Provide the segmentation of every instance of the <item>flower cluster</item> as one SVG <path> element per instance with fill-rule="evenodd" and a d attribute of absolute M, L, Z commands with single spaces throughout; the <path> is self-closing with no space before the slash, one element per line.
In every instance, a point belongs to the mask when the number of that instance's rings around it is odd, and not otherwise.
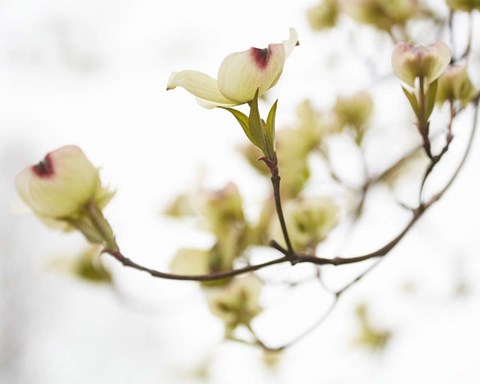
<path fill-rule="evenodd" d="M 287 59 L 298 44 L 297 32 L 291 28 L 289 39 L 262 49 L 253 47 L 244 51 L 230 54 L 221 62 L 216 79 L 202 72 L 187 70 L 171 73 L 166 90 L 181 87 L 195 96 L 200 106 L 228 111 L 247 136 L 250 145 L 240 147 L 240 152 L 245 159 L 261 176 L 270 178 L 273 190 L 263 197 L 261 208 L 256 211 L 247 210 L 239 187 L 232 181 L 216 191 L 205 188 L 178 196 L 165 212 L 172 217 L 198 216 L 201 229 L 209 231 L 212 241 L 209 246 L 198 248 L 186 245 L 178 250 L 170 264 L 171 274 L 153 270 L 135 263 L 121 253 L 112 230 L 102 211 L 114 194 L 102 185 L 99 172 L 80 148 L 72 145 L 62 147 L 47 154 L 42 161 L 25 169 L 15 180 L 18 193 L 34 214 L 47 224 L 67 230 L 77 229 L 93 246 L 69 267 L 77 276 L 94 281 L 112 282 L 112 276 L 98 261 L 99 254 L 108 253 L 124 264 L 160 278 L 200 281 L 210 311 L 224 323 L 226 338 L 236 339 L 237 329 L 244 327 L 259 344 L 251 323 L 262 311 L 260 300 L 264 282 L 253 273 L 241 277 L 236 276 L 278 263 L 288 262 L 292 265 L 310 260 L 316 265 L 349 263 L 353 260 L 366 261 L 370 255 L 351 258 L 318 259 L 316 253 L 345 216 L 355 220 L 361 215 L 368 189 L 375 183 L 391 183 L 416 156 L 410 156 L 398 162 L 377 177 L 371 177 L 363 151 L 370 132 L 375 100 L 365 91 L 339 96 L 327 110 L 318 110 L 310 100 L 303 101 L 297 108 L 297 122 L 283 129 L 276 131 L 277 100 L 270 106 L 266 118 L 262 118 L 260 98 L 278 83 Z M 468 68 L 453 58 L 449 47 L 442 40 L 427 46 L 400 42 L 394 48 L 391 58 L 393 72 L 403 83 L 402 88 L 416 116 L 416 122 L 429 162 L 420 190 L 420 209 L 412 211 L 416 216 L 398 238 L 402 237 L 426 209 L 422 199 L 423 186 L 433 168 L 447 150 L 453 137 L 452 127 L 455 114 L 465 109 L 472 100 L 478 100 L 478 92 L 468 76 Z M 407 21 L 426 15 L 418 0 L 325 0 L 307 12 L 312 28 L 319 30 L 334 26 L 341 12 L 347 14 L 360 23 L 371 25 L 391 35 L 395 41 L 394 29 L 407 36 Z M 357 152 L 363 179 L 360 183 L 349 183 L 336 173 L 335 158 L 331 153 L 331 143 L 343 139 Z M 431 116 L 436 106 L 440 107 L 446 103 L 451 107 L 445 146 L 437 156 L 432 153 L 429 131 Z M 285 257 L 252 267 L 249 255 L 253 248 L 271 246 Z M 365 309 L 360 308 L 359 315 L 362 321 L 361 343 L 386 342 L 391 334 L 375 332 L 368 323 Z M 323 186 L 325 181 L 333 182 L 346 193 L 333 195 L 311 189 L 313 169 L 321 169 L 319 185 Z M 447 0 L 452 11 L 472 11 L 480 8 L 477 0 L 463 1 Z M 400 240 L 395 240 L 392 246 L 383 246 L 380 250 L 390 250 Z M 236 108 L 244 103 L 247 114 Z M 335 301 L 341 296 L 342 291 L 334 292 Z M 248 265 L 239 269 L 241 263 Z"/>
<path fill-rule="evenodd" d="M 334 27 L 339 17 L 342 13 L 347 15 L 360 24 L 370 25 L 380 30 L 392 33 L 394 28 L 404 29 L 409 20 L 422 17 L 424 13 L 419 5 L 418 0 L 320 0 L 316 5 L 310 8 L 307 12 L 307 18 L 313 30 L 322 30 Z"/>

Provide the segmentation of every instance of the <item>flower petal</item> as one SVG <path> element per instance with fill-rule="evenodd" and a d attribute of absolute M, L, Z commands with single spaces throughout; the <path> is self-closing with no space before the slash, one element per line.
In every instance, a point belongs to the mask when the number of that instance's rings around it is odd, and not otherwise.
<path fill-rule="evenodd" d="M 219 69 L 218 76 L 218 86 L 221 93 L 227 98 L 233 100 L 239 104 L 251 101 L 254 97 L 258 88 L 260 97 L 275 84 L 283 70 L 285 59 L 285 50 L 283 44 L 270 44 L 267 49 L 251 48 L 248 50 L 231 54 L 224 59 Z"/>
<path fill-rule="evenodd" d="M 399 42 L 395 47 L 392 53 L 392 65 L 394 73 L 404 82 L 409 85 L 413 87 L 414 86 L 415 74 L 416 70 L 415 65 L 415 53 L 412 52 L 412 47 L 408 44 L 403 42 Z"/>
<path fill-rule="evenodd" d="M 172 73 L 167 84 L 167 90 L 175 89 L 178 86 L 182 87 L 190 93 L 197 97 L 197 101 L 203 106 L 209 108 L 217 106 L 231 106 L 237 104 L 233 101 L 228 99 L 220 93 L 217 84 L 217 80 L 216 80 L 204 73 L 192 70 L 184 70 L 184 71 Z"/>
<path fill-rule="evenodd" d="M 197 249 L 193 249 L 181 248 L 177 253 L 170 263 L 170 269 L 173 273 L 187 275 L 200 275 L 210 273 L 210 255 L 209 251 Z"/>
<path fill-rule="evenodd" d="M 421 45 L 415 46 L 402 42 L 397 44 L 392 54 L 392 64 L 395 74 L 403 81 L 413 87 L 415 78 L 420 77 L 424 77 L 429 84 L 436 80 L 446 69 L 451 59 L 451 54 L 447 45 L 442 40 L 437 40 L 436 42 L 428 46 Z"/>
<path fill-rule="evenodd" d="M 431 49 L 431 54 L 433 58 L 429 69 L 427 75 L 428 82 L 431 83 L 441 76 L 448 66 L 451 60 L 451 53 L 449 48 L 442 40 L 438 40 L 427 48 Z"/>
<path fill-rule="evenodd" d="M 23 200 L 37 215 L 59 219 L 77 214 L 83 205 L 90 199 L 95 197 L 96 191 L 100 184 L 98 171 L 87 158 L 81 149 L 75 146 L 64 146 L 59 149 L 49 153 L 41 163 L 27 168 L 15 178 L 17 189 Z"/>
<path fill-rule="evenodd" d="M 282 42 L 283 45 L 285 50 L 285 59 L 289 57 L 295 47 L 295 46 L 299 45 L 298 35 L 297 31 L 293 28 L 289 29 L 290 34 L 289 39 Z"/>

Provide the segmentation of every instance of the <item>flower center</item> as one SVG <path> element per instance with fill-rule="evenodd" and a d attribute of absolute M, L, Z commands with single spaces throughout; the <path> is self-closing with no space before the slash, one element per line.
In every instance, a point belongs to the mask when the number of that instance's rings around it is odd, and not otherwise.
<path fill-rule="evenodd" d="M 38 176 L 42 178 L 45 178 L 50 176 L 53 175 L 54 171 L 52 162 L 50 158 L 50 155 L 47 155 L 44 159 L 37 164 L 32 167 L 33 172 Z"/>
<path fill-rule="evenodd" d="M 267 67 L 270 55 L 270 50 L 267 48 L 262 49 L 256 48 L 251 48 L 250 52 L 256 64 L 259 68 L 264 69 Z"/>

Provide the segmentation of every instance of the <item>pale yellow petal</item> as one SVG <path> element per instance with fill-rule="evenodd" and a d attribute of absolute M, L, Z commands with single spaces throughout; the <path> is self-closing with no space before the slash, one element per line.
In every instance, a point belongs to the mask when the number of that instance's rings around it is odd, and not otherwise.
<path fill-rule="evenodd" d="M 270 44 L 268 48 L 263 49 L 251 48 L 248 50 L 231 54 L 225 58 L 220 67 L 218 74 L 218 86 L 221 93 L 227 98 L 241 104 L 252 100 L 257 89 L 259 89 L 259 96 L 263 95 L 266 91 L 272 87 L 278 79 L 283 69 L 285 61 L 285 50 L 283 44 Z"/>
<path fill-rule="evenodd" d="M 43 161 L 35 166 L 29 167 L 17 176 L 15 180 L 17 189 L 24 202 L 38 215 L 46 217 L 57 218 L 68 217 L 77 213 L 82 206 L 91 198 L 93 198 L 100 183 L 98 171 L 87 158 L 79 147 L 73 146 L 66 146 L 49 153 Z"/>
<path fill-rule="evenodd" d="M 415 55 L 411 51 L 412 47 L 408 43 L 401 42 L 396 45 L 392 53 L 392 59 L 391 59 L 393 70 L 396 76 L 400 78 L 400 80 L 413 87 L 415 78 L 415 68 L 411 66 L 411 63 L 415 61 Z"/>
<path fill-rule="evenodd" d="M 282 42 L 283 45 L 285 50 L 285 59 L 288 58 L 296 46 L 299 44 L 298 35 L 297 31 L 293 28 L 289 29 L 290 34 L 289 39 Z"/>
<path fill-rule="evenodd" d="M 202 72 L 191 70 L 184 70 L 184 71 L 172 73 L 168 82 L 167 90 L 175 89 L 178 86 L 182 87 L 190 93 L 197 97 L 197 99 L 201 105 L 206 107 L 223 106 L 229 106 L 237 104 L 233 101 L 228 99 L 220 93 L 215 79 Z"/>
<path fill-rule="evenodd" d="M 428 72 L 427 78 L 429 83 L 433 82 L 442 75 L 448 66 L 451 60 L 451 53 L 449 48 L 442 40 L 437 40 L 436 42 L 428 47 L 431 51 L 430 54 L 435 58 L 432 62 L 430 70 Z"/>
<path fill-rule="evenodd" d="M 179 250 L 172 260 L 170 264 L 170 270 L 174 273 L 184 275 L 201 275 L 210 273 L 210 269 L 209 265 L 210 261 L 210 255 L 209 251 L 202 250 L 196 249 L 189 249 L 185 248 Z"/>

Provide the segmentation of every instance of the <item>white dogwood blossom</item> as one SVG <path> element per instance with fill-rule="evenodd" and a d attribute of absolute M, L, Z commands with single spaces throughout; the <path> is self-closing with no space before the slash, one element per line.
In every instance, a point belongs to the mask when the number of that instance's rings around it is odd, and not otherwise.
<path fill-rule="evenodd" d="M 22 199 L 32 210 L 35 214 L 44 219 L 64 219 L 78 216 L 83 206 L 91 200 L 96 202 L 100 206 L 104 206 L 111 197 L 111 193 L 102 188 L 98 170 L 89 160 L 78 146 L 69 145 L 60 148 L 47 154 L 44 159 L 35 165 L 28 167 L 18 175 L 15 180 L 17 189 Z"/>
<path fill-rule="evenodd" d="M 430 84 L 441 76 L 451 61 L 451 52 L 447 45 L 442 40 L 438 40 L 434 43 L 427 46 L 421 45 L 415 46 L 402 42 L 398 43 L 392 53 L 392 64 L 394 72 L 403 82 L 413 87 L 416 78 L 425 78 L 426 82 Z"/>
<path fill-rule="evenodd" d="M 195 96 L 200 105 L 206 108 L 233 106 L 243 104 L 253 100 L 258 88 L 258 98 L 264 94 L 278 82 L 286 60 L 298 43 L 298 35 L 295 29 L 291 28 L 289 39 L 279 44 L 270 44 L 266 49 L 252 48 L 245 51 L 230 54 L 222 62 L 218 71 L 218 79 L 215 79 L 204 73 L 192 70 L 186 70 L 172 73 L 168 82 L 167 90 L 175 89 L 179 85 Z"/>

